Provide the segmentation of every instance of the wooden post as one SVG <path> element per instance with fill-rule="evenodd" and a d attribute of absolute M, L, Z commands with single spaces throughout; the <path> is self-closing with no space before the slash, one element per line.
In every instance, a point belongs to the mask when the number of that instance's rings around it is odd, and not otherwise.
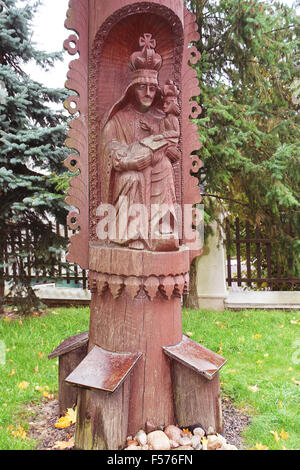
<path fill-rule="evenodd" d="M 193 43 L 199 40 L 194 17 L 184 6 L 183 0 L 88 0 L 72 0 L 65 25 L 73 31 L 63 45 L 71 55 L 79 53 L 79 58 L 71 62 L 67 86 L 77 93 L 66 100 L 65 106 L 71 114 L 80 113 L 71 123 L 66 146 L 76 151 L 65 162 L 66 167 L 77 174 L 71 179 L 67 200 L 68 205 L 74 208 L 68 217 L 70 242 L 67 260 L 89 271 L 89 287 L 92 293 L 88 354 L 67 378 L 66 382 L 78 388 L 78 422 L 76 430 L 76 449 L 117 449 L 123 446 L 126 434 L 134 434 L 150 420 L 162 425 L 175 424 L 174 387 L 172 376 L 172 361 L 163 348 L 182 343 L 181 297 L 188 293 L 190 262 L 201 254 L 199 234 L 193 227 L 192 206 L 201 201 L 198 180 L 191 175 L 193 164 L 190 155 L 201 148 L 197 126 L 189 120 L 201 114 L 201 108 L 193 98 L 199 95 L 197 72 L 191 65 L 197 65 L 200 55 Z M 180 404 L 177 413 L 185 413 L 185 404 Z M 101 224 L 107 213 L 112 214 L 107 223 Z"/>

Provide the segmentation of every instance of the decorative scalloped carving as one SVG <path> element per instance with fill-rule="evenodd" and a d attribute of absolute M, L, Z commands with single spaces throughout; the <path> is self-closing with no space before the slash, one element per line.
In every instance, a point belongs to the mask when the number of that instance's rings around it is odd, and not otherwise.
<path fill-rule="evenodd" d="M 64 43 L 64 47 L 72 56 L 79 52 L 79 58 L 70 62 L 67 77 L 66 88 L 73 90 L 76 94 L 68 98 L 64 104 L 66 109 L 74 116 L 80 114 L 71 123 L 66 142 L 66 146 L 76 152 L 69 157 L 64 163 L 71 172 L 80 172 L 70 180 L 70 186 L 66 200 L 69 205 L 76 208 L 68 217 L 68 224 L 72 230 L 78 229 L 77 233 L 70 237 L 70 244 L 68 248 L 67 260 L 78 264 L 84 269 L 88 269 L 88 235 L 89 231 L 88 222 L 88 212 L 89 208 L 88 191 L 88 123 L 87 119 L 88 115 L 88 9 L 86 0 L 70 0 L 65 23 L 65 27 L 76 32 L 69 36 Z M 71 223 L 73 219 L 77 219 L 75 223 Z"/>
<path fill-rule="evenodd" d="M 201 149 L 201 145 L 199 137 L 197 125 L 191 122 L 190 118 L 197 118 L 201 113 L 201 108 L 193 98 L 200 94 L 199 84 L 196 70 L 190 65 L 196 65 L 201 57 L 199 52 L 195 46 L 190 44 L 199 40 L 198 26 L 195 21 L 195 16 L 185 8 L 184 24 L 185 22 L 184 33 L 185 40 L 184 51 L 184 60 L 182 73 L 183 77 L 182 90 L 183 90 L 182 127 L 183 150 L 184 162 L 182 170 L 183 176 L 182 180 L 183 188 L 183 200 L 184 204 L 195 204 L 201 202 L 200 190 L 198 185 L 198 181 L 191 173 L 196 173 L 201 163 L 197 156 L 191 154 Z M 187 238 L 184 238 L 184 244 L 188 244 Z M 186 234 L 188 231 L 188 227 L 184 226 Z"/>
<path fill-rule="evenodd" d="M 187 273 L 182 275 L 170 276 L 150 276 L 146 278 L 137 276 L 122 276 L 110 274 L 102 274 L 94 272 L 90 272 L 89 277 L 89 287 L 91 292 L 102 296 L 107 294 L 108 290 L 109 289 L 114 299 L 118 299 L 125 291 L 132 300 L 138 298 L 142 295 L 146 296 L 151 302 L 159 292 L 165 299 L 170 299 L 172 296 L 179 297 L 186 293 L 189 285 L 189 274 Z"/>

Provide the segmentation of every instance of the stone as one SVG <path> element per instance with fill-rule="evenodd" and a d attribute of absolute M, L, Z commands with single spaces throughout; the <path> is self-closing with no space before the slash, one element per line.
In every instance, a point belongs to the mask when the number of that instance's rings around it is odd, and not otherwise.
<path fill-rule="evenodd" d="M 212 426 L 209 426 L 208 430 L 207 431 L 207 436 L 211 435 L 215 435 L 216 434 L 215 431 Z"/>
<path fill-rule="evenodd" d="M 195 450 L 202 450 L 202 444 L 201 443 L 199 444 L 195 447 Z"/>
<path fill-rule="evenodd" d="M 145 427 L 146 434 L 148 434 L 157 430 L 160 430 L 160 426 L 155 423 L 151 421 L 147 421 Z"/>
<path fill-rule="evenodd" d="M 179 443 L 175 441 L 171 440 L 170 439 L 170 444 L 172 449 L 174 449 L 178 447 L 179 447 Z"/>
<path fill-rule="evenodd" d="M 182 446 L 191 446 L 192 444 L 192 440 L 189 436 L 185 436 L 180 439 L 179 444 Z"/>
<path fill-rule="evenodd" d="M 138 446 L 139 444 L 139 442 L 137 440 L 133 439 L 127 439 L 127 446 Z"/>
<path fill-rule="evenodd" d="M 224 444 L 219 448 L 215 450 L 238 450 L 236 446 L 232 445 L 225 443 L 227 444 Z"/>
<path fill-rule="evenodd" d="M 147 441 L 149 446 L 149 449 L 154 450 L 170 450 L 171 447 L 169 438 L 168 437 L 163 431 L 159 430 L 151 432 L 147 437 Z"/>
<path fill-rule="evenodd" d="M 182 438 L 182 430 L 176 426 L 172 425 L 170 425 L 166 427 L 164 431 L 166 435 L 167 435 L 169 439 L 178 443 L 179 443 L 181 438 Z"/>
<path fill-rule="evenodd" d="M 147 436 L 144 430 L 141 430 L 136 434 L 135 439 L 141 446 L 143 446 L 147 444 Z"/>
<path fill-rule="evenodd" d="M 142 450 L 149 450 L 149 446 L 147 444 L 142 446 Z"/>
<path fill-rule="evenodd" d="M 196 449 L 196 448 L 200 443 L 201 445 L 201 437 L 198 435 L 194 435 L 193 437 L 192 435 L 191 442 L 192 446 Z"/>
<path fill-rule="evenodd" d="M 134 445 L 131 445 L 126 448 L 125 449 L 126 451 L 137 450 L 142 450 L 142 447 Z"/>
<path fill-rule="evenodd" d="M 205 431 L 200 427 L 196 428 L 195 428 L 193 432 L 194 436 L 199 436 L 201 438 L 205 436 Z"/>
<path fill-rule="evenodd" d="M 208 441 L 207 446 L 208 450 L 215 450 L 222 447 L 224 445 L 226 445 L 226 441 L 224 437 L 220 435 L 209 435 L 207 439 L 208 439 Z"/>
<path fill-rule="evenodd" d="M 180 446 L 174 450 L 189 450 L 193 451 L 194 450 L 192 446 Z"/>

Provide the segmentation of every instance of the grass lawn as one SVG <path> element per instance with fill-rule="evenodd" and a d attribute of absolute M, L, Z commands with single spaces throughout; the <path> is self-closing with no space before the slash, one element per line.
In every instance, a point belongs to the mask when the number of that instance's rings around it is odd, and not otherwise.
<path fill-rule="evenodd" d="M 300 378 L 300 312 L 250 311 L 217 313 L 205 311 L 196 311 L 184 309 L 183 314 L 184 331 L 193 339 L 226 357 L 228 361 L 221 373 L 223 394 L 230 396 L 236 406 L 252 416 L 252 422 L 245 432 L 244 439 L 246 448 L 254 448 L 258 444 L 273 449 L 300 449 L 300 396 L 299 392 Z M 89 312 L 87 308 L 49 309 L 49 314 L 39 317 L 31 317 L 8 321 L 2 318 L 0 322 L 0 450 L 25 449 L 35 449 L 35 442 L 27 440 L 26 432 L 30 418 L 24 404 L 37 403 L 57 394 L 57 360 L 49 361 L 46 356 L 66 337 L 88 330 Z"/>

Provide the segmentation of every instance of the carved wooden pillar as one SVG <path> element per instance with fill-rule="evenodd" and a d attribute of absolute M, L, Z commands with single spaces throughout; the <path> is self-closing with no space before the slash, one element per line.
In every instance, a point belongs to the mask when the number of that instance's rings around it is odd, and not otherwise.
<path fill-rule="evenodd" d="M 192 206 L 200 201 L 198 182 L 190 173 L 198 170 L 200 162 L 192 153 L 200 149 L 197 126 L 189 120 L 198 116 L 202 110 L 193 98 L 199 94 L 196 71 L 190 66 L 197 63 L 200 57 L 196 47 L 191 44 L 199 38 L 194 17 L 184 6 L 183 0 L 71 0 L 65 27 L 74 30 L 64 45 L 71 55 L 80 54 L 70 65 L 67 87 L 77 93 L 64 103 L 75 119 L 71 122 L 67 146 L 75 151 L 65 162 L 70 171 L 79 172 L 71 181 L 67 203 L 75 208 L 68 216 L 69 227 L 77 232 L 70 240 L 68 259 L 89 270 L 90 287 L 92 294 L 88 354 L 65 381 L 78 388 L 78 421 L 76 433 L 76 447 L 87 449 L 117 449 L 123 447 L 127 434 L 135 434 L 149 419 L 161 426 L 184 421 L 184 416 L 194 424 L 202 420 L 197 407 L 185 404 L 178 386 L 182 381 L 182 366 L 193 385 L 197 382 L 213 411 L 204 421 L 214 426 L 218 412 L 218 371 L 225 361 L 212 353 L 208 355 L 200 346 L 182 337 L 181 297 L 188 292 L 190 263 L 195 256 L 201 254 L 199 232 L 192 229 Z M 202 383 L 208 380 L 213 382 L 213 393 L 209 393 L 211 387 Z M 203 377 L 195 382 L 195 373 Z M 177 345 L 175 353 L 170 348 Z"/>

